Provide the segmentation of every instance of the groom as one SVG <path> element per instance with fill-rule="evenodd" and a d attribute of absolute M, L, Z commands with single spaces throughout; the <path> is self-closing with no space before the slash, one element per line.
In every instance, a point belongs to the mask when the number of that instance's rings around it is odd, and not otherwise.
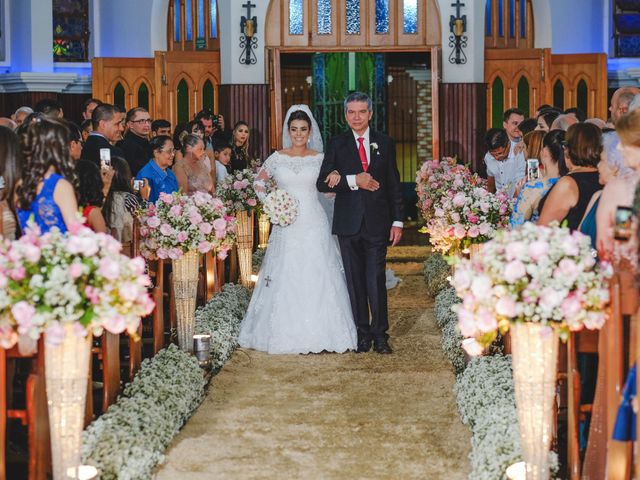
<path fill-rule="evenodd" d="M 387 295 L 385 277 L 387 244 L 394 246 L 400 241 L 402 234 L 403 204 L 399 174 L 396 164 L 395 143 L 390 137 L 370 129 L 369 124 L 373 113 L 371 99 L 364 93 L 357 92 L 349 95 L 344 102 L 344 115 L 350 130 L 338 135 L 330 140 L 317 182 L 317 189 L 322 192 L 336 192 L 333 229 L 339 240 L 351 305 L 358 335 L 357 352 L 368 352 L 373 344 L 374 351 L 384 354 L 393 353 L 388 341 L 388 320 Z M 332 188 L 327 175 L 336 171 L 340 176 L 340 181 Z"/>

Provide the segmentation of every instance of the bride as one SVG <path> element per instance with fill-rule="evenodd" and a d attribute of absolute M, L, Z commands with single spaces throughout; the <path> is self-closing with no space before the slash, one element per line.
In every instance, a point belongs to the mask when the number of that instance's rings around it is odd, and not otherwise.
<path fill-rule="evenodd" d="M 299 203 L 299 213 L 294 223 L 286 227 L 274 226 L 250 304 L 242 324 L 239 339 L 240 346 L 276 354 L 315 353 L 323 351 L 342 352 L 355 349 L 357 338 L 340 255 L 337 243 L 332 236 L 329 220 L 316 186 L 316 180 L 323 160 L 322 141 L 317 123 L 306 105 L 295 105 L 288 110 L 283 129 L 283 150 L 274 153 L 264 163 L 258 175 L 258 180 L 274 179 L 279 187 L 296 198 Z M 337 183 L 339 176 L 333 172 L 326 180 L 331 185 Z M 258 181 L 255 187 L 260 197 L 265 194 Z"/>

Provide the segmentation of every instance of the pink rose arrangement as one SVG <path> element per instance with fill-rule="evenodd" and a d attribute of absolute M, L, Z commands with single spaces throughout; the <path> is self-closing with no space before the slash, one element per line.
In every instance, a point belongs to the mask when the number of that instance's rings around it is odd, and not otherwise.
<path fill-rule="evenodd" d="M 284 190 L 276 188 L 267 195 L 264 201 L 264 212 L 269 218 L 272 224 L 284 227 L 294 223 L 299 213 L 299 204 L 297 199 Z"/>
<path fill-rule="evenodd" d="M 214 250 L 219 259 L 224 259 L 234 244 L 236 223 L 235 217 L 228 214 L 228 210 L 223 201 L 207 193 L 197 192 L 189 197 L 176 192 L 172 194 L 161 193 L 157 202 L 149 205 L 139 214 L 141 243 L 141 253 L 147 258 L 157 257 L 163 259 L 180 259 L 185 252 L 195 250 L 204 253 Z"/>
<path fill-rule="evenodd" d="M 426 224 L 426 229 L 430 236 L 430 241 L 436 250 L 446 254 L 457 254 L 466 250 L 470 245 L 483 243 L 494 237 L 497 231 L 508 228 L 512 208 L 511 201 L 505 192 L 490 193 L 485 188 L 468 184 L 449 195 L 443 196 L 435 208 L 434 214 Z"/>
<path fill-rule="evenodd" d="M 436 209 L 441 203 L 444 198 L 451 198 L 460 190 L 468 186 L 484 186 L 484 180 L 472 173 L 467 166 L 458 164 L 455 158 L 445 157 L 441 160 L 433 160 L 424 162 L 417 173 L 416 184 L 416 189 L 418 196 L 418 208 L 425 222 L 429 222 L 435 215 Z"/>
<path fill-rule="evenodd" d="M 250 212 L 258 207 L 258 196 L 254 188 L 254 183 L 256 179 L 255 173 L 250 169 L 245 169 L 234 173 L 218 184 L 216 194 L 224 203 L 230 212 L 234 214 L 243 211 Z"/>
<path fill-rule="evenodd" d="M 588 236 L 554 225 L 546 227 L 527 222 L 519 230 L 498 232 L 495 238 L 482 246 L 481 255 L 459 261 L 451 282 L 463 303 L 456 306 L 460 330 L 465 339 L 462 347 L 471 355 L 478 355 L 495 340 L 498 332 L 507 333 L 511 322 L 536 322 L 546 327 L 559 329 L 561 339 L 566 340 L 570 331 L 577 331 L 583 329 L 600 329 L 605 321 L 605 308 L 609 299 L 607 281 L 611 274 L 609 266 L 596 264 Z"/>
<path fill-rule="evenodd" d="M 145 273 L 145 261 L 139 257 L 132 259 L 121 254 L 121 244 L 109 235 L 96 233 L 78 223 L 71 227 L 68 234 L 62 235 L 56 228 L 42 236 L 34 225 L 26 229 L 24 236 L 16 241 L 0 243 L 0 348 L 11 348 L 22 334 L 36 341 L 44 332 L 47 344 L 58 345 L 64 340 L 65 326 L 70 324 L 75 335 L 82 336 L 89 334 L 100 335 L 104 329 L 115 334 L 126 332 L 135 336 L 141 319 L 152 312 L 155 305 L 147 290 L 151 280 Z"/>

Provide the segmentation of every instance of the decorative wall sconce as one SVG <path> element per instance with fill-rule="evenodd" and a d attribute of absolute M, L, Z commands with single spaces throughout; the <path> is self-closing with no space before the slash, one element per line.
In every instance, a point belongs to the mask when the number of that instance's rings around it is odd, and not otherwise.
<path fill-rule="evenodd" d="M 449 46 L 452 50 L 449 56 L 449 62 L 453 64 L 464 64 L 467 62 L 467 58 L 463 50 L 467 45 L 468 38 L 465 34 L 466 30 L 466 15 L 461 15 L 461 8 L 466 5 L 459 0 L 456 0 L 456 3 L 452 3 L 451 6 L 456 8 L 456 15 L 451 15 L 449 25 L 451 34 L 449 38 Z"/>
<path fill-rule="evenodd" d="M 257 7 L 249 0 L 241 7 L 246 8 L 247 12 L 246 16 L 242 16 L 240 24 L 241 33 L 239 46 L 242 50 L 239 60 L 240 64 L 251 65 L 257 63 L 257 58 L 254 51 L 257 47 L 258 40 L 255 35 L 257 32 L 257 16 L 251 16 L 251 9 Z"/>

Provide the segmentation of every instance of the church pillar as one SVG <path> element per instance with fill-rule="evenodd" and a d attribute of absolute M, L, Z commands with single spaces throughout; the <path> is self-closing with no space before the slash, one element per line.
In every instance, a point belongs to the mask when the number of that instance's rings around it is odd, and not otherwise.
<path fill-rule="evenodd" d="M 439 112 L 440 156 L 457 156 L 461 161 L 471 164 L 473 170 L 482 172 L 483 168 L 482 158 L 484 154 L 483 139 L 486 128 L 486 114 L 487 92 L 484 80 L 484 67 L 485 1 L 467 2 L 459 2 L 465 4 L 460 13 L 466 16 L 466 25 L 467 47 L 463 49 L 467 63 L 457 64 L 449 60 L 453 49 L 449 46 L 450 26 L 449 28 L 450 16 L 456 15 L 456 2 L 449 0 L 439 0 L 442 35 L 442 82 L 439 89 Z"/>

